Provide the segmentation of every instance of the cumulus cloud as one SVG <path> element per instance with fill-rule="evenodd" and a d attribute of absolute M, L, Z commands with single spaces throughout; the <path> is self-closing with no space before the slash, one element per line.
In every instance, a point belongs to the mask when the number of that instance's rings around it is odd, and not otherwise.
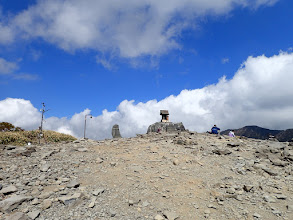
<path fill-rule="evenodd" d="M 146 133 L 147 127 L 151 124 L 160 120 L 159 109 L 168 109 L 170 113 L 170 119 L 174 122 L 183 122 L 186 128 L 200 132 L 208 130 L 213 124 L 217 124 L 221 129 L 234 128 L 238 128 L 247 125 L 257 125 L 273 129 L 280 129 L 293 128 L 293 105 L 292 101 L 293 93 L 292 85 L 293 79 L 293 53 L 289 53 L 281 52 L 280 54 L 270 57 L 264 55 L 256 57 L 249 57 L 241 66 L 232 79 L 221 78 L 218 83 L 198 89 L 190 90 L 184 90 L 177 96 L 172 95 L 160 101 L 155 100 L 151 100 L 145 103 L 125 100 L 120 103 L 116 111 L 109 112 L 108 110 L 104 110 L 101 115 L 95 116 L 91 119 L 87 117 L 87 137 L 95 139 L 111 138 L 111 128 L 116 123 L 120 125 L 121 134 L 125 137 L 133 136 L 137 133 Z M 0 121 L 7 121 L 16 125 L 29 129 L 37 128 L 40 123 L 40 113 L 28 100 L 7 98 L 7 99 L 0 101 Z M 43 128 L 59 131 L 79 137 L 83 137 L 85 115 L 92 112 L 86 108 L 83 112 L 77 113 L 71 118 L 61 118 L 53 117 L 47 118 Z"/>
<path fill-rule="evenodd" d="M 39 125 L 41 120 L 41 113 L 32 105 L 30 101 L 22 99 L 6 98 L 8 99 L 2 100 L 0 102 L 0 121 L 3 122 L 9 122 L 17 126 L 22 127 L 28 129 L 34 129 L 38 128 Z"/>
<path fill-rule="evenodd" d="M 101 53 L 113 53 L 120 57 L 129 59 L 136 58 L 143 56 L 159 56 L 171 50 L 181 48 L 178 39 L 182 31 L 187 28 L 195 28 L 197 23 L 197 19 L 203 16 L 215 16 L 224 15 L 228 13 L 236 7 L 245 7 L 256 9 L 261 6 L 270 6 L 276 3 L 278 0 L 168 0 L 126 0 L 122 1 L 112 0 L 41 0 L 30 6 L 25 10 L 11 16 L 7 19 L 4 15 L 0 16 L 0 43 L 6 44 L 11 43 L 16 40 L 22 40 L 40 38 L 65 50 L 71 52 L 81 49 L 91 49 Z M 102 66 L 106 63 L 101 62 Z"/>

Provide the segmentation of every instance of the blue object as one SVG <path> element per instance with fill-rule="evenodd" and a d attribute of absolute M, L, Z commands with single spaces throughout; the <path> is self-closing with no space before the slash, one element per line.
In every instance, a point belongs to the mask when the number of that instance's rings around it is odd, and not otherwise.
<path fill-rule="evenodd" d="M 221 130 L 217 127 L 212 127 L 211 131 L 213 135 L 214 134 L 218 134 L 218 131 Z"/>

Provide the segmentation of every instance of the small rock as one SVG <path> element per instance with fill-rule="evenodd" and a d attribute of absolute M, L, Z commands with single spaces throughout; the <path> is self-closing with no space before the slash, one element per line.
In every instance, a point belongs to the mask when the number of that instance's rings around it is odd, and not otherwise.
<path fill-rule="evenodd" d="M 6 220 L 29 220 L 28 218 L 24 213 L 20 212 L 16 212 L 11 215 L 6 217 Z"/>
<path fill-rule="evenodd" d="M 211 151 L 215 154 L 222 155 L 227 155 L 233 153 L 229 150 L 227 149 L 215 149 Z"/>
<path fill-rule="evenodd" d="M 86 148 L 78 148 L 77 151 L 82 152 L 87 152 L 89 150 Z"/>
<path fill-rule="evenodd" d="M 287 198 L 288 197 L 282 194 L 278 194 L 277 193 L 276 198 L 282 200 L 286 200 Z"/>
<path fill-rule="evenodd" d="M 50 208 L 52 204 L 52 201 L 49 199 L 47 199 L 43 201 L 42 205 L 42 209 L 44 210 Z"/>
<path fill-rule="evenodd" d="M 71 196 L 67 196 L 59 197 L 58 200 L 62 202 L 62 203 L 66 205 L 76 200 L 81 197 L 82 194 L 80 193 L 76 193 Z"/>
<path fill-rule="evenodd" d="M 40 169 L 42 172 L 47 172 L 49 170 L 50 166 L 50 165 L 46 163 L 47 164 L 43 164 Z"/>
<path fill-rule="evenodd" d="M 114 210 L 110 210 L 110 213 L 109 213 L 111 217 L 115 217 L 116 213 Z"/>
<path fill-rule="evenodd" d="M 33 199 L 33 201 L 31 203 L 31 205 L 36 205 L 40 203 L 38 198 L 37 198 Z"/>
<path fill-rule="evenodd" d="M 5 212 L 10 212 L 14 209 L 18 207 L 20 204 L 24 202 L 32 199 L 32 197 L 19 195 L 16 195 L 1 201 L 0 204 L 0 211 Z"/>
<path fill-rule="evenodd" d="M 179 216 L 174 212 L 168 211 L 164 211 L 163 213 L 164 217 L 165 215 L 167 219 L 170 220 L 174 220 L 179 218 Z"/>
<path fill-rule="evenodd" d="M 80 183 L 77 179 L 72 180 L 70 183 L 68 183 L 67 187 L 70 188 L 75 188 L 79 187 Z"/>
<path fill-rule="evenodd" d="M 174 159 L 173 162 L 174 165 L 178 165 L 179 164 L 179 160 L 178 159 Z"/>
<path fill-rule="evenodd" d="M 105 191 L 105 189 L 101 189 L 103 188 L 99 189 L 93 192 L 92 194 L 96 196 L 100 195 L 101 194 Z"/>
<path fill-rule="evenodd" d="M 208 209 L 207 209 L 205 210 L 204 211 L 205 214 L 210 214 L 212 212 Z"/>
<path fill-rule="evenodd" d="M 29 218 L 33 220 L 37 218 L 40 214 L 40 211 L 36 211 L 38 210 L 30 212 L 27 214 Z"/>
<path fill-rule="evenodd" d="M 0 191 L 0 195 L 1 193 L 5 195 L 15 192 L 17 192 L 17 188 L 15 186 L 11 185 L 9 186 L 4 188 Z"/>
<path fill-rule="evenodd" d="M 146 201 L 142 203 L 143 208 L 144 207 L 146 207 L 150 204 Z"/>
<path fill-rule="evenodd" d="M 95 205 L 96 198 L 94 198 L 96 197 L 92 198 L 90 203 L 88 207 L 91 208 L 93 208 Z"/>
<path fill-rule="evenodd" d="M 267 202 L 271 203 L 275 203 L 276 201 L 273 197 L 266 195 L 262 198 Z"/>
<path fill-rule="evenodd" d="M 251 185 L 244 185 L 243 189 L 245 190 L 243 191 L 250 192 L 252 190 L 253 186 Z"/>
<path fill-rule="evenodd" d="M 229 188 L 225 191 L 229 194 L 234 194 L 236 192 L 234 188 Z"/>
<path fill-rule="evenodd" d="M 113 167 L 117 165 L 117 163 L 115 162 L 110 162 L 110 165 Z"/>
<path fill-rule="evenodd" d="M 286 206 L 287 210 L 287 211 L 292 212 L 293 210 L 293 205 L 288 205 Z"/>
<path fill-rule="evenodd" d="M 254 212 L 253 217 L 257 218 L 261 218 L 261 215 L 257 213 L 255 213 Z"/>
<path fill-rule="evenodd" d="M 156 220 L 164 220 L 165 218 L 158 214 L 159 215 L 157 215 L 153 218 Z"/>
<path fill-rule="evenodd" d="M 97 158 L 96 161 L 96 163 L 101 164 L 99 163 L 103 163 L 104 160 L 101 158 Z"/>

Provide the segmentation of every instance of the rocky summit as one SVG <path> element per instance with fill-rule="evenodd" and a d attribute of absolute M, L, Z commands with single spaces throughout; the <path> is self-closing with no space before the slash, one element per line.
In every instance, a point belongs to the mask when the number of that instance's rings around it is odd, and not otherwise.
<path fill-rule="evenodd" d="M 178 123 L 166 122 L 156 122 L 148 127 L 147 133 L 156 132 L 164 132 L 171 133 L 181 131 L 185 131 L 185 128 L 182 122 Z"/>
<path fill-rule="evenodd" d="M 267 140 L 243 139 L 184 131 L 175 133 L 150 133 L 131 138 L 124 138 L 99 141 L 87 140 L 79 140 L 74 142 L 22 147 L 2 145 L 0 149 L 0 219 L 9 219 L 13 220 L 30 219 L 54 220 L 59 219 L 145 219 L 168 220 L 213 219 L 289 219 L 293 219 L 293 144 L 288 142 L 276 142 Z"/>

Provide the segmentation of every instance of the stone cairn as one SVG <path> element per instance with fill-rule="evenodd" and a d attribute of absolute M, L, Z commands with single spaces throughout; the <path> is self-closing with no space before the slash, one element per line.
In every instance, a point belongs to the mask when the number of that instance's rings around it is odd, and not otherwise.
<path fill-rule="evenodd" d="M 162 117 L 161 122 L 157 122 L 153 124 L 148 127 L 147 133 L 156 132 L 166 132 L 171 133 L 169 132 L 185 131 L 185 128 L 182 122 L 178 123 L 173 123 L 169 121 L 169 114 L 168 110 L 160 110 L 160 114 Z"/>

